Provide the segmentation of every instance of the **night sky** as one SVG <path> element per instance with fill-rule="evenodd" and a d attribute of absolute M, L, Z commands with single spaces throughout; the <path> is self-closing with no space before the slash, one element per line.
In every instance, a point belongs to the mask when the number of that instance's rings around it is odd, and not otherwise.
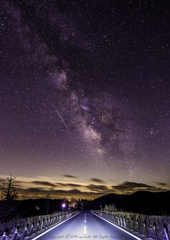
<path fill-rule="evenodd" d="M 129 194 L 139 190 L 156 191 L 165 191 L 170 190 L 170 20 L 170 12 L 168 1 L 156 0 L 30 0 L 0 0 L 0 182 L 11 174 L 15 176 L 20 199 L 45 197 L 49 193 L 51 198 L 65 197 L 92 198 L 110 193 Z"/>

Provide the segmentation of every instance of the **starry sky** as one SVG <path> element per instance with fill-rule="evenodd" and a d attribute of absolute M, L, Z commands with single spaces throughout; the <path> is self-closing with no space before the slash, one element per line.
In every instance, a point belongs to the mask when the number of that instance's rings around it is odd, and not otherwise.
<path fill-rule="evenodd" d="M 34 0 L 1 0 L 0 5 L 0 183 L 11 174 L 16 177 L 17 188 L 20 195 L 20 199 L 45 197 L 49 194 L 51 198 L 65 197 L 92 198 L 110 193 L 127 194 L 142 190 L 153 191 L 170 191 L 170 58 L 170 24 L 169 20 L 170 12 L 168 1 L 154 0 Z"/>

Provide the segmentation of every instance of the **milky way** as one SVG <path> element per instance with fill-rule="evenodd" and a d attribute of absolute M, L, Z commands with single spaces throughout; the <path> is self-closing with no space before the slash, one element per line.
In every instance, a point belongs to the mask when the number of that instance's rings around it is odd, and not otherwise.
<path fill-rule="evenodd" d="M 170 138 L 170 105 L 169 38 L 169 11 L 167 1 L 120 1 L 67 1 L 41 1 L 25 0 L 11 1 L 3 0 L 0 5 L 1 10 L 0 15 L 1 91 L 1 168 L 0 173 L 3 180 L 10 172 L 20 179 L 22 195 L 29 193 L 22 190 L 30 188 L 30 197 L 32 188 L 39 181 L 44 186 L 53 186 L 57 194 L 62 195 L 62 187 L 74 194 L 89 192 L 89 195 L 113 192 L 123 193 L 123 190 L 149 189 L 151 191 L 168 190 L 170 186 Z M 40 187 L 39 196 L 48 193 L 49 189 Z"/>

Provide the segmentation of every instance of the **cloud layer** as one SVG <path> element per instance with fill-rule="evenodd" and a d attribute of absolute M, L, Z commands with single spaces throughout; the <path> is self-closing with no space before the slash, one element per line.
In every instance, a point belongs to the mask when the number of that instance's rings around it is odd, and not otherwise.
<path fill-rule="evenodd" d="M 120 184 L 112 186 L 110 185 L 100 184 L 106 182 L 101 179 L 93 178 L 89 180 L 98 184 L 71 183 L 67 182 L 63 183 L 64 182 L 42 181 L 43 180 L 35 181 L 28 180 L 26 181 L 22 180 L 16 181 L 17 190 L 21 199 L 36 198 L 46 198 L 49 193 L 50 198 L 60 198 L 65 197 L 69 199 L 73 198 L 85 198 L 92 199 L 95 197 L 106 195 L 110 193 L 123 194 L 131 194 L 138 191 L 163 192 L 167 190 L 164 184 L 162 182 L 160 187 L 156 187 L 154 186 L 141 183 L 131 182 L 124 182 Z M 0 182 L 4 182 L 5 179 L 0 179 Z"/>

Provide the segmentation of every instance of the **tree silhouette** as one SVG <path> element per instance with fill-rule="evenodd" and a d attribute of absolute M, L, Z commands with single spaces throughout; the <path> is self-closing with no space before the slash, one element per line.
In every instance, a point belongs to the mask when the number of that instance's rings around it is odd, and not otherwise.
<path fill-rule="evenodd" d="M 17 179 L 10 174 L 11 175 L 9 179 L 8 177 L 2 185 L 1 192 L 0 210 L 0 223 L 1 223 L 7 220 L 11 215 L 18 207 L 18 196 L 17 191 L 15 185 L 15 179 Z"/>
<path fill-rule="evenodd" d="M 1 197 L 3 201 L 7 201 L 10 202 L 8 201 L 18 200 L 18 196 L 15 184 L 15 180 L 16 178 L 11 175 L 9 179 L 8 177 L 5 182 L 3 184 L 1 195 Z"/>

